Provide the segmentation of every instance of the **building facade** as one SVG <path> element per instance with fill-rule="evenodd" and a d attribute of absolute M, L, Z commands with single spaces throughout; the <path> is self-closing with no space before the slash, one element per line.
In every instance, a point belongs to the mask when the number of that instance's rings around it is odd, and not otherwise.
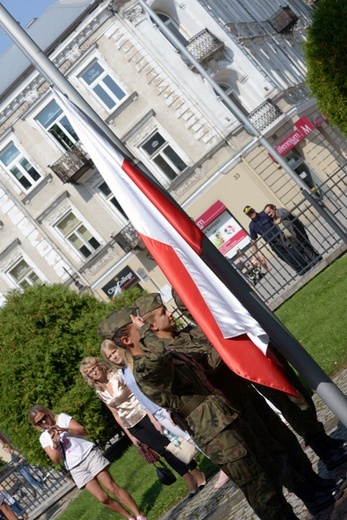
<path fill-rule="evenodd" d="M 248 220 L 242 210 L 247 203 L 261 209 L 268 202 L 290 208 L 300 196 L 299 188 L 235 116 L 225 100 L 181 52 L 165 32 L 166 27 L 204 68 L 225 94 L 281 154 L 310 189 L 315 190 L 346 161 L 347 143 L 319 112 L 305 85 L 305 66 L 302 47 L 311 18 L 310 7 L 300 0 L 291 0 L 282 8 L 280 0 L 260 0 L 254 3 L 243 0 L 162 0 L 148 1 L 149 13 L 139 2 L 130 0 L 60 0 L 29 26 L 28 32 L 65 76 L 128 149 L 174 197 L 193 219 L 197 219 L 217 202 L 226 207 L 239 225 L 247 230 Z M 166 279 L 141 243 L 128 220 L 126 208 L 122 208 L 81 145 L 75 132 L 54 98 L 48 84 L 15 46 L 0 57 L 3 72 L 0 83 L 0 302 L 4 303 L 8 290 L 38 283 L 63 283 L 80 290 L 90 290 L 105 300 L 136 283 L 150 291 L 161 290 L 169 299 L 169 289 Z"/>

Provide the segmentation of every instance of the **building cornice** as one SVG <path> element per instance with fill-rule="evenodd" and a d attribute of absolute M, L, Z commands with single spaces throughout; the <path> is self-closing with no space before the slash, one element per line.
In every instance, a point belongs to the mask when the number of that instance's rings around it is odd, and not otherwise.
<path fill-rule="evenodd" d="M 0 124 L 2 127 L 0 135 L 7 130 L 6 122 L 9 120 L 11 125 L 25 114 L 48 89 L 48 85 L 44 78 L 31 65 L 17 80 L 17 85 L 12 85 L 10 93 L 14 92 L 14 95 L 10 98 L 8 91 L 4 96 L 5 101 L 1 101 L 4 108 L 0 111 Z M 61 44 L 49 57 L 55 66 L 65 75 L 90 48 L 92 44 L 87 40 L 106 22 L 104 21 L 113 16 L 111 11 L 103 7 L 90 14 L 93 15 L 81 25 L 81 20 L 79 20 L 80 28 L 77 33 L 70 28 L 71 34 L 68 38 L 66 34 L 61 36 Z M 19 113 L 15 120 L 10 119 L 17 110 Z M 8 100 L 6 104 L 6 97 Z"/>

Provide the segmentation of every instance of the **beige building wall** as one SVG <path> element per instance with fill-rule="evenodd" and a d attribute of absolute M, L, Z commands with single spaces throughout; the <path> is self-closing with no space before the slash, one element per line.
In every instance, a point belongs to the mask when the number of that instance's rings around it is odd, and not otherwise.
<path fill-rule="evenodd" d="M 118 9 L 113 15 L 106 2 L 100 5 L 58 43 L 51 55 L 72 84 L 139 160 L 143 162 L 192 217 L 196 218 L 220 199 L 247 231 L 249 222 L 242 210 L 247 203 L 260 210 L 269 202 L 290 208 L 303 197 L 297 185 L 271 158 L 266 150 L 251 136 L 244 131 L 241 125 L 205 80 L 183 61 L 180 55 L 135 3 L 116 1 Z M 7 292 L 17 285 L 8 275 L 9 270 L 22 256 L 43 282 L 66 284 L 78 290 L 70 275 L 75 276 L 81 284 L 103 299 L 108 298 L 102 288 L 127 266 L 139 275 L 138 283 L 146 290 L 166 289 L 167 281 L 146 251 L 139 248 L 126 253 L 113 238 L 127 225 L 127 221 L 97 189 L 103 178 L 92 166 L 75 182 L 63 183 L 51 168 L 66 152 L 37 122 L 36 118 L 52 98 L 47 85 L 35 71 L 20 81 L 1 103 L 0 150 L 13 140 L 41 176 L 40 182 L 33 190 L 25 192 L 0 163 L 0 219 L 2 223 L 0 251 L 0 304 L 4 303 Z M 192 0 L 186 4 L 177 4 L 176 15 L 181 28 L 188 38 L 207 28 L 224 45 L 204 63 L 207 71 L 219 81 L 232 76 L 238 94 L 250 112 L 271 98 L 283 112 L 263 129 L 265 137 L 275 146 L 294 130 L 295 121 L 304 115 L 312 121 L 320 115 L 314 101 L 304 96 L 296 103 L 288 101 L 287 89 L 280 87 L 284 80 L 284 70 L 276 77 L 264 73 L 264 65 L 256 61 L 257 41 L 268 44 L 272 42 L 258 24 L 259 36 L 253 40 L 247 36 L 252 26 L 244 23 L 245 39 L 239 37 L 240 27 L 232 28 L 221 23 L 216 14 L 229 16 L 230 6 L 226 3 L 209 14 L 202 3 Z M 325 121 L 297 145 L 293 151 L 310 169 L 317 183 L 323 182 L 339 168 L 347 156 L 346 140 Z M 96 58 L 127 94 L 126 100 L 111 110 L 107 109 L 80 79 L 81 72 Z M 156 130 L 160 131 L 187 165 L 187 169 L 171 183 L 141 149 L 142 143 Z M 99 242 L 101 247 L 86 260 L 57 232 L 56 223 L 70 211 L 81 219 Z M 300 58 L 300 68 L 291 71 L 290 82 L 300 81 L 303 64 Z M 297 53 L 299 42 L 289 37 L 281 42 Z M 153 7 L 168 13 L 168 2 L 153 2 Z"/>

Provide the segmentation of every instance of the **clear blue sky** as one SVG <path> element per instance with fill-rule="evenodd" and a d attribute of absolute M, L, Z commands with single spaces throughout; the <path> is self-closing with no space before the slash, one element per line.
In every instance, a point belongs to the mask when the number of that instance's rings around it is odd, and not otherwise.
<path fill-rule="evenodd" d="M 0 2 L 6 9 L 20 24 L 24 29 L 32 19 L 38 17 L 51 5 L 57 2 L 59 0 L 0 0 Z M 6 35 L 0 26 L 0 54 L 1 54 L 12 45 L 12 40 Z"/>

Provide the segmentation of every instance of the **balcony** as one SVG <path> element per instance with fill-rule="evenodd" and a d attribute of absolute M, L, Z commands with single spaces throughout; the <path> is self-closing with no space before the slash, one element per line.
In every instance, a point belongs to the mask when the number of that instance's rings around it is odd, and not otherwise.
<path fill-rule="evenodd" d="M 60 179 L 64 183 L 76 183 L 79 178 L 87 171 L 94 166 L 92 161 L 79 142 L 77 142 L 71 146 L 67 152 L 57 161 L 52 165 L 48 165 L 52 170 Z"/>
<path fill-rule="evenodd" d="M 139 237 L 135 229 L 131 223 L 128 223 L 122 230 L 116 234 L 111 236 L 114 242 L 115 242 L 122 248 L 125 253 L 128 253 L 134 250 L 143 250 L 145 247 L 142 241 Z"/>
<path fill-rule="evenodd" d="M 208 59 L 218 51 L 224 48 L 224 44 L 207 29 L 205 29 L 196 35 L 187 43 L 186 48 L 199 63 L 201 63 Z"/>
<path fill-rule="evenodd" d="M 292 10 L 289 6 L 285 6 L 287 7 L 282 7 L 277 11 L 274 14 L 269 20 L 270 25 L 274 28 L 277 33 L 287 33 L 291 31 L 296 23 L 299 19 L 298 17 Z"/>
<path fill-rule="evenodd" d="M 282 115 L 282 112 L 278 106 L 274 104 L 271 100 L 267 100 L 259 106 L 248 115 L 248 119 L 258 131 L 262 131 L 275 121 L 278 117 Z"/>

